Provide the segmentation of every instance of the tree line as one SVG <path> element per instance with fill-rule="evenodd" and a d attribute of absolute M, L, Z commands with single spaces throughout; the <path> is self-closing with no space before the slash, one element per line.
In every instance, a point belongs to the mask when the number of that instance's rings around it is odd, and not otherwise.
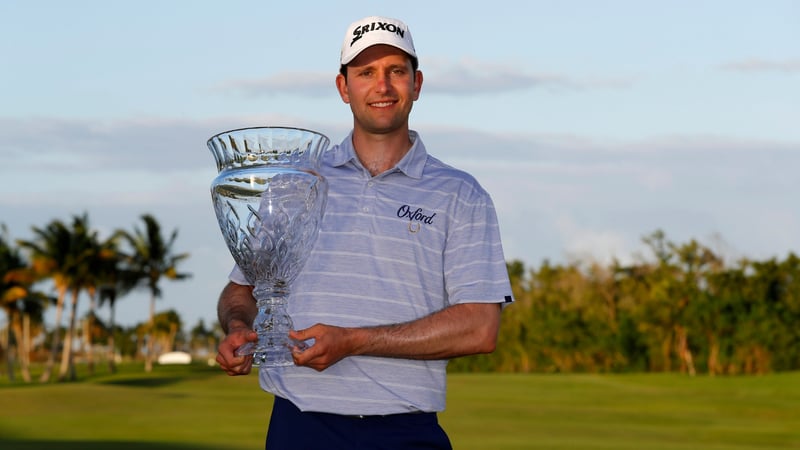
<path fill-rule="evenodd" d="M 710 375 L 735 374 L 759 374 L 800 369 L 800 258 L 791 252 L 783 259 L 775 258 L 759 261 L 746 258 L 727 264 L 717 252 L 695 240 L 684 243 L 670 242 L 661 230 L 642 238 L 653 257 L 626 265 L 615 261 L 607 265 L 577 262 L 557 266 L 546 261 L 537 268 L 526 268 L 520 260 L 508 263 L 515 300 L 504 312 L 497 349 L 493 354 L 457 359 L 449 364 L 452 371 L 557 372 L 621 372 L 636 371 L 702 373 Z"/>
<path fill-rule="evenodd" d="M 76 335 L 78 302 L 84 292 L 88 298 L 86 358 L 92 371 L 94 358 L 92 342 L 101 329 L 110 352 L 116 352 L 114 311 L 117 300 L 139 287 L 150 292 L 149 321 L 136 332 L 146 344 L 145 370 L 152 370 L 155 346 L 159 336 L 155 302 L 162 292 L 160 286 L 162 280 L 183 280 L 191 275 L 180 271 L 178 265 L 189 257 L 189 253 L 176 253 L 174 247 L 177 236 L 177 229 L 165 237 L 157 220 L 150 214 L 141 215 L 142 227 L 134 226 L 133 230 L 118 229 L 105 239 L 100 239 L 97 231 L 90 226 L 88 214 L 72 216 L 71 221 L 53 220 L 43 227 L 32 227 L 33 239 L 12 242 L 4 225 L 0 234 L 0 304 L 8 319 L 10 337 L 5 340 L 7 349 L 0 348 L 8 358 L 9 376 L 13 376 L 10 355 L 13 342 L 23 380 L 31 382 L 30 366 L 33 349 L 31 328 L 44 328 L 43 310 L 55 304 L 55 322 L 50 330 L 42 330 L 50 346 L 40 381 L 49 382 L 60 352 L 59 381 L 76 379 L 72 338 Z M 108 305 L 110 312 L 109 325 L 100 327 L 95 312 L 99 305 Z M 166 314 L 166 329 L 173 329 L 175 320 Z M 66 308 L 68 314 L 67 325 L 62 327 L 63 314 Z M 113 371 L 115 358 L 111 355 L 108 360 Z M 42 289 L 48 285 L 53 289 Z"/>
<path fill-rule="evenodd" d="M 455 359 L 448 368 L 453 371 L 548 372 L 621 372 L 638 371 L 722 374 L 757 374 L 800 369 L 800 282 L 800 258 L 790 252 L 785 259 L 752 260 L 745 258 L 731 264 L 710 248 L 694 240 L 684 243 L 670 242 L 661 230 L 642 239 L 652 255 L 628 265 L 615 261 L 607 265 L 577 261 L 563 265 L 545 261 L 536 269 L 518 261 L 507 262 L 515 302 L 505 310 L 495 353 Z M 155 300 L 161 296 L 161 280 L 182 280 L 190 276 L 178 267 L 190 254 L 175 252 L 176 230 L 163 237 L 159 222 L 149 214 L 141 216 L 143 226 L 130 231 L 119 229 L 106 239 L 99 239 L 86 214 L 73 216 L 70 222 L 55 220 L 43 227 L 32 227 L 34 239 L 11 241 L 4 228 L 0 236 L 0 305 L 8 318 L 10 338 L 0 339 L 0 352 L 10 357 L 13 343 L 23 379 L 29 382 L 33 335 L 43 335 L 48 349 L 41 382 L 48 382 L 60 352 L 59 380 L 75 379 L 72 338 L 77 334 L 76 312 L 81 292 L 86 294 L 90 303 L 84 321 L 84 344 L 103 343 L 110 354 L 105 358 L 114 371 L 114 354 L 124 354 L 145 359 L 145 370 L 151 371 L 156 349 L 173 350 L 179 341 L 185 347 L 202 346 L 213 351 L 221 332 L 216 324 L 209 329 L 201 322 L 185 337 L 179 314 L 173 310 L 155 314 Z M 150 292 L 149 322 L 126 329 L 113 323 L 116 301 L 138 288 Z M 52 305 L 56 307 L 55 324 L 44 330 L 43 310 Z M 92 371 L 95 357 L 89 344 L 82 355 Z M 108 324 L 98 318 L 96 308 L 109 307 Z M 61 322 L 65 308 L 69 316 L 65 327 Z M 44 284 L 52 287 L 49 293 L 41 288 Z"/>

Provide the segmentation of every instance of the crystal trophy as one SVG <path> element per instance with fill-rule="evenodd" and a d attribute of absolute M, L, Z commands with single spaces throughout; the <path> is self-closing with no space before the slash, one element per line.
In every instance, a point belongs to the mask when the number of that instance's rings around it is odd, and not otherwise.
<path fill-rule="evenodd" d="M 291 350 L 293 346 L 305 347 L 304 343 L 291 340 L 287 334 L 294 326 L 287 310 L 291 285 L 302 268 L 317 238 L 327 198 L 327 181 L 319 174 L 319 161 L 329 142 L 326 136 L 309 130 L 280 127 L 253 127 L 223 132 L 208 139 L 208 146 L 214 156 L 219 173 L 211 185 L 212 201 L 221 232 L 234 260 L 250 284 L 254 286 L 253 294 L 259 310 L 252 327 L 258 334 L 258 342 L 245 344 L 236 351 L 239 356 L 252 354 L 254 364 L 269 367 L 293 365 Z"/>

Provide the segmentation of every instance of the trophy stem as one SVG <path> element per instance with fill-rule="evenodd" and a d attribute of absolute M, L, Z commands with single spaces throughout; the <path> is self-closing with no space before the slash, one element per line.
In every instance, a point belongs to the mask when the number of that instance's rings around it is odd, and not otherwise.
<path fill-rule="evenodd" d="M 258 341 L 252 350 L 254 365 L 273 367 L 293 365 L 291 349 L 296 343 L 288 337 L 289 330 L 293 329 L 293 323 L 287 311 L 288 295 L 288 289 L 281 289 L 270 286 L 265 283 L 257 283 L 253 293 L 257 303 L 258 311 L 253 326 L 258 335 Z"/>

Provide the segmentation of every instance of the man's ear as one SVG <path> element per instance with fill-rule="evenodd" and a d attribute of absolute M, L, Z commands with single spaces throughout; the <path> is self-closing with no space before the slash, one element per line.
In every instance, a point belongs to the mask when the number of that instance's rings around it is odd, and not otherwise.
<path fill-rule="evenodd" d="M 418 70 L 415 74 L 414 81 L 414 100 L 417 101 L 421 92 L 421 88 L 423 83 L 423 76 L 422 72 Z"/>
<path fill-rule="evenodd" d="M 347 90 L 347 83 L 346 79 L 342 74 L 338 74 L 335 81 L 337 89 L 341 98 L 343 102 L 349 104 L 350 100 L 349 98 L 349 94 Z"/>

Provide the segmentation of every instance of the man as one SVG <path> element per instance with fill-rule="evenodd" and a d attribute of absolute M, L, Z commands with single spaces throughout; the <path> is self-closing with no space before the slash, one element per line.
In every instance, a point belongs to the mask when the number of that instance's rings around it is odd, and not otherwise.
<path fill-rule="evenodd" d="M 495 350 L 502 304 L 513 301 L 494 208 L 489 196 L 471 176 L 430 157 L 417 133 L 409 129 L 408 118 L 423 84 L 411 35 L 405 23 L 391 18 L 368 17 L 349 25 L 342 48 L 340 72 L 335 83 L 342 100 L 350 106 L 354 120 L 351 135 L 325 153 L 321 169 L 329 184 L 328 202 L 317 242 L 292 291 L 288 309 L 297 328 L 289 337 L 312 344 L 307 349 L 293 348 L 295 366 L 259 369 L 260 386 L 275 395 L 266 449 L 451 448 L 448 437 L 438 424 L 436 412 L 444 410 L 447 359 Z M 257 337 L 250 327 L 257 311 L 250 286 L 236 268 L 219 300 L 218 317 L 227 335 L 219 347 L 218 362 L 230 376 L 250 373 L 253 358 L 234 356 L 235 349 Z"/>

